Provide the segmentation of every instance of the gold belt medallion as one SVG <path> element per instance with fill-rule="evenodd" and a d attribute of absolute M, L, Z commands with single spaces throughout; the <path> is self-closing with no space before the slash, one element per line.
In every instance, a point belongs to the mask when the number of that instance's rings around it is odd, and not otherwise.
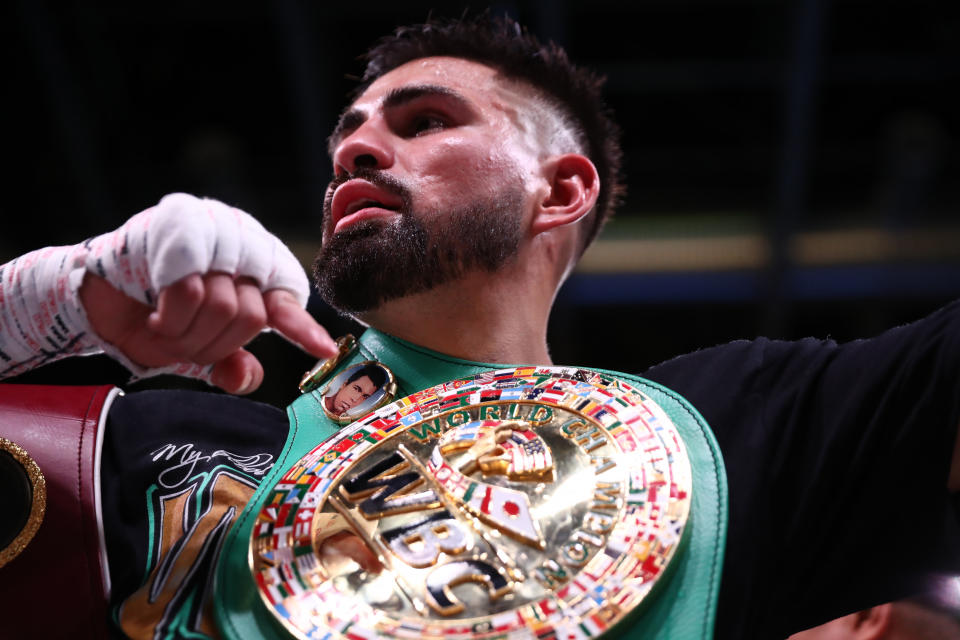
<path fill-rule="evenodd" d="M 316 447 L 283 475 L 258 515 L 251 539 L 252 572 L 265 605 L 292 635 L 301 638 L 589 638 L 611 630 L 648 598 L 683 542 L 691 498 L 691 469 L 681 438 L 667 414 L 645 394 L 616 378 L 586 370 L 554 367 L 526 367 L 494 371 L 425 390 L 374 411 Z"/>

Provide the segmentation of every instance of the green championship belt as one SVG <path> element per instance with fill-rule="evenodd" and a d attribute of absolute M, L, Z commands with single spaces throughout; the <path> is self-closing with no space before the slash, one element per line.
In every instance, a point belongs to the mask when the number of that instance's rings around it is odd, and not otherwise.
<path fill-rule="evenodd" d="M 455 360 L 369 330 L 328 387 L 306 393 L 289 407 L 291 429 L 281 455 L 231 531 L 217 567 L 214 610 L 220 630 L 227 638 L 585 638 L 603 635 L 636 638 L 712 638 L 726 530 L 726 484 L 719 448 L 701 416 L 674 392 L 632 375 L 565 367 L 502 367 Z M 373 387 L 395 386 L 408 396 L 372 410 L 338 431 L 360 394 L 375 407 L 369 376 L 349 375 L 375 364 L 394 374 Z M 349 380 L 355 391 L 333 394 Z"/>

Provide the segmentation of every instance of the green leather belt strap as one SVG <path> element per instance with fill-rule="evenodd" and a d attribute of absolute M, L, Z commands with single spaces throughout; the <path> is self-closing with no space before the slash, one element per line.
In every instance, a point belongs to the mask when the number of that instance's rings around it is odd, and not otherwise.
<path fill-rule="evenodd" d="M 657 402 L 675 423 L 685 443 L 693 472 L 693 502 L 686 550 L 672 561 L 666 581 L 638 616 L 617 628 L 618 636 L 630 638 L 711 638 L 719 590 L 727 523 L 727 489 L 721 454 L 714 438 L 702 416 L 679 395 L 661 386 L 641 378 L 617 372 L 605 372 L 630 382 Z M 249 569 L 249 544 L 255 519 L 272 488 L 289 467 L 339 428 L 323 413 L 319 391 L 300 396 L 288 409 L 290 431 L 280 456 L 229 533 L 217 568 L 214 597 L 217 623 L 224 637 L 240 640 L 280 639 L 290 637 L 262 604 Z M 391 368 L 397 378 L 399 398 L 446 381 L 508 366 L 469 362 L 438 354 L 369 328 L 359 341 L 359 349 L 339 369 L 366 360 L 376 360 Z"/>

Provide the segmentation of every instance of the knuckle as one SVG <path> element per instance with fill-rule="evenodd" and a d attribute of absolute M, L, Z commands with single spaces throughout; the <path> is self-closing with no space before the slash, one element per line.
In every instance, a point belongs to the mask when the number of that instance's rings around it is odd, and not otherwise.
<path fill-rule="evenodd" d="M 212 302 L 208 308 L 208 311 L 221 318 L 234 319 L 237 315 L 237 305 L 235 301 L 218 299 Z"/>
<path fill-rule="evenodd" d="M 268 313 L 271 315 L 282 311 L 291 306 L 295 306 L 299 308 L 295 301 L 290 293 L 283 289 L 272 289 L 264 298 Z"/>
<path fill-rule="evenodd" d="M 183 300 L 187 305 L 198 305 L 203 301 L 205 293 L 203 283 L 198 279 L 189 277 L 175 284 L 175 294 Z"/>
<path fill-rule="evenodd" d="M 239 314 L 238 312 L 237 321 L 244 329 L 251 331 L 258 331 L 266 325 L 268 320 L 266 310 L 261 304 L 257 306 L 244 308 Z"/>
<path fill-rule="evenodd" d="M 204 304 L 204 311 L 213 314 L 218 317 L 234 318 L 238 312 L 238 305 L 237 301 L 234 297 L 223 294 L 216 294 L 208 297 Z"/>

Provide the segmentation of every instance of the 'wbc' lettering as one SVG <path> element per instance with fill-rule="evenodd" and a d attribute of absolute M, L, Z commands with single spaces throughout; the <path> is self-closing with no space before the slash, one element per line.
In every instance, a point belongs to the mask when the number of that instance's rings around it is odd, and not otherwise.
<path fill-rule="evenodd" d="M 492 601 L 510 592 L 513 585 L 498 568 L 482 559 L 457 557 L 469 549 L 470 533 L 448 510 L 444 509 L 423 519 L 381 532 L 379 538 L 395 557 L 409 566 L 419 568 L 435 567 L 425 578 L 426 600 L 435 611 L 444 616 L 451 616 L 463 611 L 464 607 L 452 590 L 455 585 L 469 583 L 482 587 Z M 368 520 L 379 519 L 391 515 L 420 511 L 428 511 L 441 508 L 442 504 L 434 490 L 428 489 L 413 493 L 425 480 L 399 452 L 393 452 L 375 463 L 364 471 L 347 477 L 340 486 L 341 495 L 358 506 L 360 513 Z M 436 566 L 441 552 L 452 558 L 448 561 Z"/>

